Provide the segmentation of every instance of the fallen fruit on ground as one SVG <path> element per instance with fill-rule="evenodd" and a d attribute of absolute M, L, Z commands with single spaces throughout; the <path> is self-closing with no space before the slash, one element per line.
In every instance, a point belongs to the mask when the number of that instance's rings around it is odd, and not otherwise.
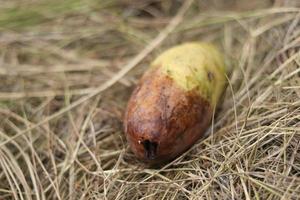
<path fill-rule="evenodd" d="M 218 103 L 226 84 L 226 70 L 222 54 L 212 44 L 204 43 L 192 42 L 176 46 L 164 52 L 154 60 L 137 85 L 130 98 L 125 115 L 124 125 L 126 137 L 131 148 L 135 155 L 140 159 L 151 164 L 160 164 L 171 160 L 183 153 L 202 137 L 211 123 L 213 113 Z"/>

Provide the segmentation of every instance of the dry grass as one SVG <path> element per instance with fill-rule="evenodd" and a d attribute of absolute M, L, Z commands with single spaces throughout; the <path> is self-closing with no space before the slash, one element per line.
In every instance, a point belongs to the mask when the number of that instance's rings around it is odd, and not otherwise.
<path fill-rule="evenodd" d="M 256 1 L 214 0 L 194 1 L 190 6 L 188 1 L 182 6 L 181 1 L 127 0 L 69 0 L 63 1 L 35 0 L 9 1 L 1 0 L 0 5 L 0 194 L 0 199 L 223 199 L 300 199 L 300 6 L 297 0 Z M 160 52 L 168 47 L 182 42 L 197 40 L 211 41 L 220 47 L 226 55 L 228 65 L 233 67 L 223 104 L 217 113 L 207 137 L 179 158 L 160 169 L 151 169 L 136 160 L 127 145 L 122 129 L 122 116 L 130 93 L 149 62 Z"/>

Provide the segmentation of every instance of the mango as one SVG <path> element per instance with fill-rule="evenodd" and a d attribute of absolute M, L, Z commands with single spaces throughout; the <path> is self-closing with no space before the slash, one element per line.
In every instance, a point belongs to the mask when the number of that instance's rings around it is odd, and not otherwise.
<path fill-rule="evenodd" d="M 191 42 L 176 46 L 167 50 L 157 57 L 151 64 L 149 68 L 142 77 L 132 94 L 129 100 L 125 114 L 124 123 L 124 128 L 127 140 L 134 154 L 143 161 L 150 164 L 159 164 L 167 162 L 175 158 L 188 149 L 203 136 L 205 132 L 210 125 L 214 111 L 226 86 L 226 74 L 228 70 L 225 65 L 223 56 L 212 44 L 196 42 Z"/>

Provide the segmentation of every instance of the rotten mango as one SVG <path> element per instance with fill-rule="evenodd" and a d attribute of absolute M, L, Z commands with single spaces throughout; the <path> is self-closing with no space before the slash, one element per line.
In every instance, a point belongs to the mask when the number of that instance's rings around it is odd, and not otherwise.
<path fill-rule="evenodd" d="M 124 126 L 126 137 L 132 150 L 137 157 L 146 162 L 152 164 L 158 164 L 166 162 L 178 156 L 192 146 L 195 142 L 201 138 L 211 122 L 214 110 L 225 87 L 226 79 L 226 70 L 222 54 L 212 44 L 193 42 L 176 46 L 164 52 L 154 60 L 137 85 L 130 98 L 125 115 Z"/>

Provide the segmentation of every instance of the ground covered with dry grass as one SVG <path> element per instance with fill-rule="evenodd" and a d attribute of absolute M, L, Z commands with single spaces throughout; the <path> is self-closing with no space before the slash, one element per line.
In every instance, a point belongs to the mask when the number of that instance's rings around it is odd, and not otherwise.
<path fill-rule="evenodd" d="M 1 0 L 0 7 L 0 199 L 296 199 L 300 197 L 300 6 L 297 0 L 254 1 L 216 0 L 183 1 L 129 0 L 67 0 L 63 1 L 53 0 L 31 0 L 11 1 Z M 166 48 L 179 43 L 198 40 L 212 42 L 220 48 L 226 56 L 227 64 L 233 67 L 224 100 L 213 121 L 207 137 L 192 147 L 188 152 L 160 169 L 150 169 L 135 159 L 126 142 L 122 128 L 122 118 L 128 98 L 139 78 L 153 58 Z"/>

